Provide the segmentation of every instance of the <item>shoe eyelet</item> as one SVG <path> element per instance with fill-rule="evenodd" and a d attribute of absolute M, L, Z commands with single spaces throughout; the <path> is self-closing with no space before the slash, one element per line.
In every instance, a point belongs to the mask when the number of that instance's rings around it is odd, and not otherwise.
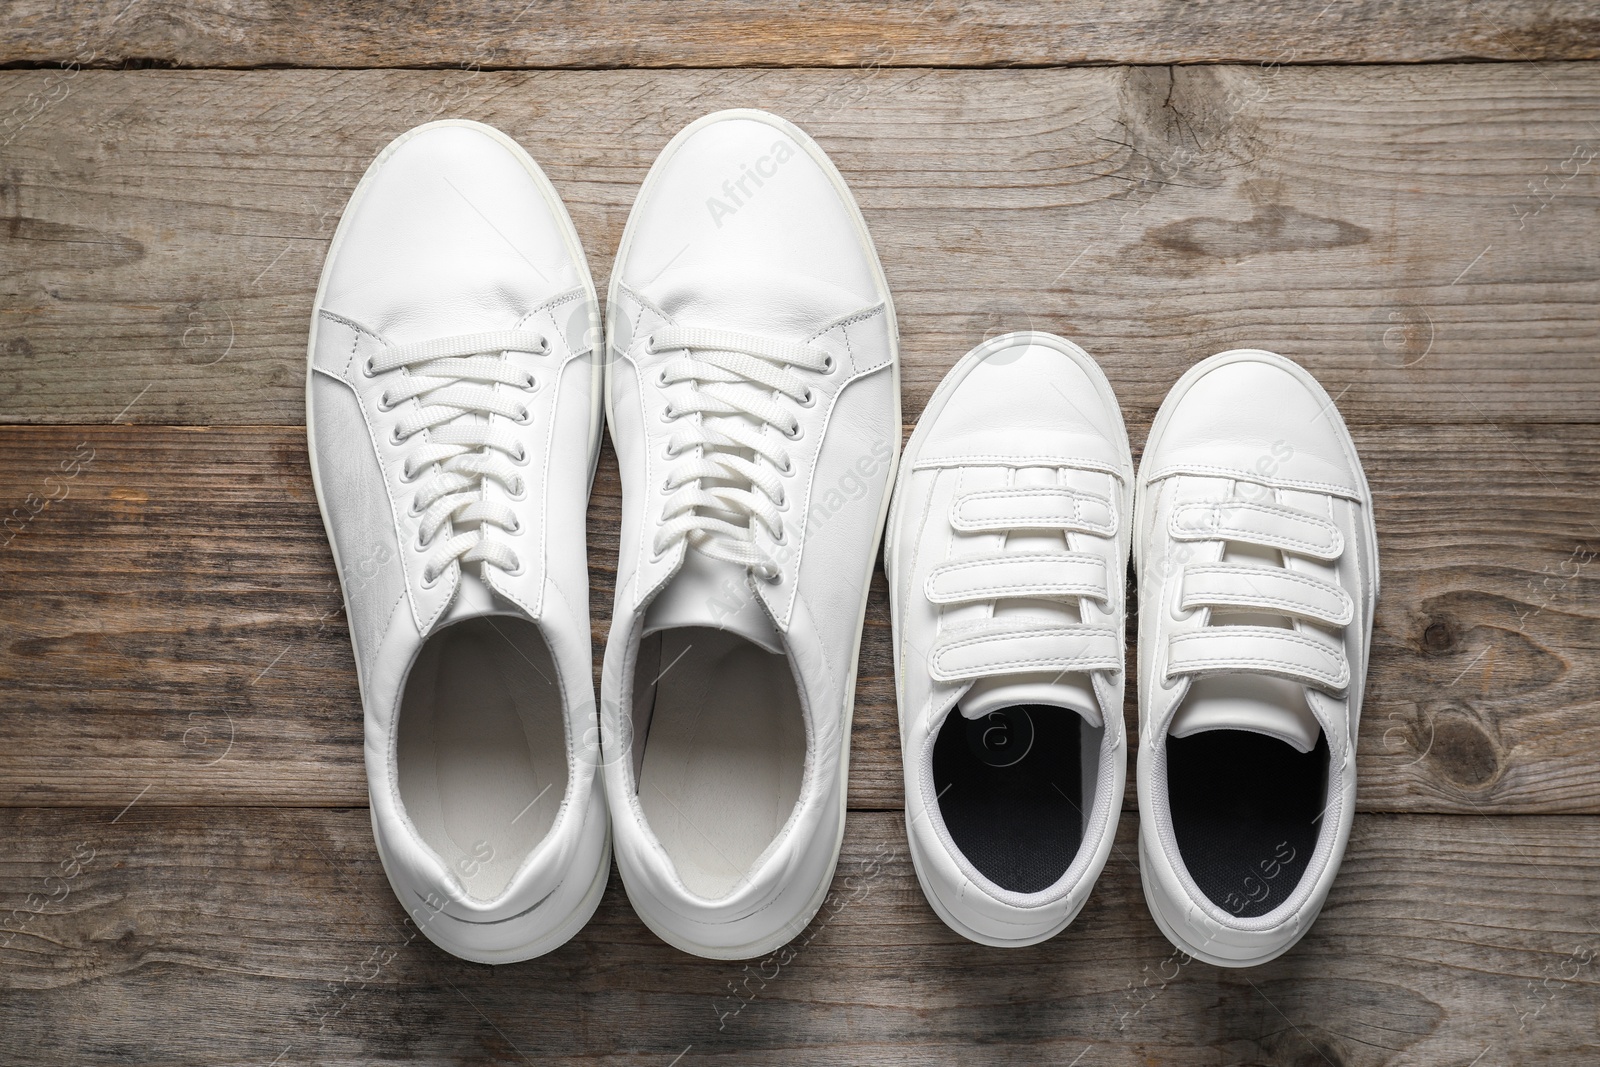
<path fill-rule="evenodd" d="M 831 353 L 824 356 L 823 371 L 826 374 L 831 374 L 835 368 L 836 364 L 834 358 Z"/>
<path fill-rule="evenodd" d="M 793 433 L 783 431 L 783 436 L 790 440 L 799 440 L 803 434 L 804 427 L 797 422 Z"/>
<path fill-rule="evenodd" d="M 657 348 L 655 335 L 652 334 L 646 337 L 646 351 L 651 354 L 656 354 L 660 350 Z"/>
<path fill-rule="evenodd" d="M 373 358 L 369 356 L 364 362 L 362 366 L 362 370 L 363 376 L 369 378 L 375 376 L 376 370 Z"/>
<path fill-rule="evenodd" d="M 657 375 L 657 385 L 660 387 L 667 387 L 669 383 L 667 382 L 665 370 L 664 366 Z"/>
<path fill-rule="evenodd" d="M 407 439 L 407 435 L 402 435 L 400 425 L 395 425 L 392 430 L 390 437 L 391 443 L 398 445 L 404 443 Z"/>
<path fill-rule="evenodd" d="M 784 545 L 787 540 L 786 529 L 780 524 L 776 535 L 771 535 L 772 542 L 776 545 Z"/>
<path fill-rule="evenodd" d="M 777 468 L 780 474 L 785 476 L 789 476 L 793 474 L 794 468 L 793 464 L 789 457 L 785 456 L 785 461 L 783 465 Z"/>
<path fill-rule="evenodd" d="M 390 401 L 389 393 L 386 391 L 381 394 L 377 404 L 377 410 L 381 412 L 388 412 L 392 410 L 394 406 Z"/>
<path fill-rule="evenodd" d="M 531 372 L 527 377 L 525 382 L 522 387 L 525 391 L 533 392 L 537 391 L 539 384 L 537 379 Z"/>
<path fill-rule="evenodd" d="M 782 580 L 782 574 L 781 570 L 776 570 L 771 573 L 764 573 L 758 572 L 758 576 L 761 580 L 773 585 L 780 584 Z"/>
<path fill-rule="evenodd" d="M 517 465 L 525 465 L 528 461 L 528 453 L 526 447 L 519 444 L 518 452 L 513 458 L 513 462 Z"/>
<path fill-rule="evenodd" d="M 526 490 L 527 488 L 525 480 L 519 478 L 514 488 L 508 488 L 507 493 L 508 499 L 515 501 L 521 501 L 526 499 Z M 520 518 L 518 528 L 520 531 Z"/>
<path fill-rule="evenodd" d="M 418 551 L 426 551 L 432 542 L 432 538 L 425 539 L 419 526 L 417 538 L 414 543 L 414 548 Z"/>
<path fill-rule="evenodd" d="M 524 406 L 519 416 L 515 417 L 512 421 L 519 425 L 529 425 L 532 420 L 532 414 L 530 409 Z"/>
<path fill-rule="evenodd" d="M 808 387 L 803 398 L 798 402 L 800 406 L 808 408 L 814 406 L 816 399 L 814 391 Z"/>
<path fill-rule="evenodd" d="M 411 504 L 408 510 L 408 515 L 414 518 L 420 516 L 424 513 L 425 509 L 419 506 L 418 498 L 414 496 Z"/>
<path fill-rule="evenodd" d="M 663 422 L 671 422 L 676 418 L 676 414 L 670 403 L 662 408 L 661 418 Z"/>
<path fill-rule="evenodd" d="M 523 531 L 523 526 L 520 517 L 514 517 L 512 526 L 506 531 L 512 535 L 520 535 Z"/>

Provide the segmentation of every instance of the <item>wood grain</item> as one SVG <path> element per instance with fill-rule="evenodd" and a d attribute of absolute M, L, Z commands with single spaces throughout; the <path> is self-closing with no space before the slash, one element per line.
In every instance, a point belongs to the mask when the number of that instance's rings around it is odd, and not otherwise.
<path fill-rule="evenodd" d="M 128 421 L 203 425 L 301 422 L 305 331 L 322 258 L 348 194 L 373 155 L 396 133 L 439 115 L 469 115 L 506 128 L 541 161 L 566 199 L 602 283 L 638 184 L 661 146 L 687 121 L 722 106 L 765 106 L 801 122 L 835 158 L 857 193 L 885 263 L 901 316 L 907 408 L 920 409 L 945 367 L 987 335 L 1030 326 L 1073 336 L 1113 370 L 1130 419 L 1146 420 L 1184 367 L 1225 347 L 1270 346 L 1300 360 L 1326 384 L 1354 425 L 1600 421 L 1600 66 L 1579 63 L 1399 67 L 1213 67 L 1010 70 L 462 72 L 458 71 L 0 72 L 0 294 L 0 422 Z"/>
<path fill-rule="evenodd" d="M 225 804 L 358 805 L 365 803 L 358 694 L 336 580 L 311 488 L 302 428 L 10 427 L 0 431 L 0 503 L 59 496 L 32 516 L 12 513 L 10 541 L 0 551 L 0 687 L 10 700 L 0 720 L 0 805 L 114 805 L 149 787 L 140 805 Z M 1359 752 L 1360 807 L 1366 811 L 1600 812 L 1600 714 L 1600 608 L 1594 596 L 1600 549 L 1592 489 L 1600 478 L 1600 426 L 1469 426 L 1355 430 L 1376 498 L 1384 581 Z M 880 574 L 869 605 L 853 738 L 851 806 L 897 809 L 903 802 L 885 593 Z M 594 642 L 598 657 L 609 621 L 620 489 L 608 448 L 589 511 Z M 83 456 L 78 475 L 62 479 L 62 463 Z M 1132 730 L 1137 707 L 1130 691 L 1126 715 Z M 1129 431 L 1141 443 L 1148 427 L 1135 421 Z M 1119 391 L 1127 371 L 1109 367 Z"/>
<path fill-rule="evenodd" d="M 11 934 L 0 933 L 0 1003 L 9 1047 L 29 1049 L 29 1064 L 113 1064 L 458 1063 L 755 1064 L 972 1064 L 1055 1063 L 1429 1064 L 1479 1063 L 1570 1064 L 1593 1060 L 1600 937 L 1587 920 L 1600 906 L 1595 817 L 1360 816 L 1324 912 L 1310 933 L 1287 957 L 1251 971 L 1229 971 L 1177 957 L 1147 914 L 1134 865 L 1136 816 L 1122 820 L 1116 850 L 1081 916 L 1060 937 L 1034 948 L 1001 951 L 968 943 L 946 928 L 927 907 L 909 864 L 899 814 L 852 815 L 835 886 L 820 914 L 784 954 L 747 964 L 694 959 L 659 942 L 633 915 L 615 874 L 597 915 L 571 944 L 537 961 L 497 968 L 464 963 L 430 946 L 407 924 L 378 866 L 365 810 L 163 808 L 139 804 L 130 809 L 0 810 L 0 824 L 18 844 L 0 853 L 0 904 L 12 909 Z"/>
<path fill-rule="evenodd" d="M 110 5 L 78 0 L 12 0 L 0 62 L 119 64 L 201 67 L 529 67 L 1012 66 L 1074 63 L 1319 62 L 1406 62 L 1466 58 L 1508 60 L 1593 58 L 1600 54 L 1600 21 L 1582 0 L 1496 0 L 1404 5 L 1368 0 L 1171 4 L 1153 0 L 1030 0 L 1026 2 L 931 0 L 900 4 L 821 0 L 800 4 L 722 0 L 606 0 L 577 4 L 530 4 L 524 0 L 395 5 L 363 0 L 309 4 L 280 0 L 152 0 Z"/>

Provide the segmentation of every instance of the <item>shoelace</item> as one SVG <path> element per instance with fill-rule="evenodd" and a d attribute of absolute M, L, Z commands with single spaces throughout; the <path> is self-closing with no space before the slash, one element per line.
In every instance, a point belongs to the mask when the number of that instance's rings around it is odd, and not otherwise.
<path fill-rule="evenodd" d="M 930 653 L 930 669 L 936 680 L 951 682 L 1017 672 L 1120 670 L 1123 663 L 1118 633 L 1110 627 L 1070 622 L 1057 618 L 993 617 L 942 630 Z M 925 596 L 936 605 L 1019 599 L 1072 600 L 1085 596 L 1109 604 L 1113 577 L 1100 554 L 1066 551 L 1001 551 L 955 557 L 932 569 L 925 583 Z M 1109 497 L 1061 485 L 1017 486 L 968 492 L 953 500 L 949 522 L 957 532 L 993 534 L 1075 532 L 1106 538 L 1116 536 L 1115 510 Z"/>
<path fill-rule="evenodd" d="M 406 455 L 403 477 L 412 482 L 431 466 L 436 472 L 417 487 L 410 513 L 421 516 L 419 542 L 425 548 L 447 523 L 455 533 L 429 555 L 423 574 L 424 584 L 432 584 L 454 562 L 483 562 L 514 574 L 521 570 L 517 554 L 493 536 L 492 526 L 514 534 L 522 528 L 515 512 L 505 505 L 482 499 L 485 478 L 499 482 L 514 499 L 525 493 L 525 484 L 516 467 L 528 459 L 516 433 L 494 415 L 524 426 L 531 414 L 513 393 L 495 388 L 501 384 L 529 394 L 539 388 L 535 377 L 504 359 L 505 352 L 548 353 L 547 338 L 535 332 L 514 330 L 456 336 L 393 347 L 369 359 L 364 370 L 370 376 L 405 368 L 407 373 L 386 389 L 378 404 L 385 412 L 415 398 L 418 402 L 392 431 L 396 444 L 426 431 L 426 439 L 413 446 Z"/>
<path fill-rule="evenodd" d="M 1341 640 L 1297 627 L 1221 624 L 1209 620 L 1204 628 L 1170 638 L 1166 681 L 1185 675 L 1220 673 L 1259 673 L 1290 679 L 1337 694 L 1349 684 L 1349 671 Z M 1284 566 L 1259 563 L 1184 563 L 1171 609 L 1173 615 L 1200 608 L 1281 616 L 1337 629 L 1352 621 L 1354 605 L 1350 595 L 1338 585 Z M 1339 529 L 1327 520 L 1280 503 L 1229 502 L 1180 505 L 1172 514 L 1170 533 L 1178 541 L 1221 540 L 1243 543 L 1328 562 L 1338 559 L 1344 548 Z"/>
<path fill-rule="evenodd" d="M 779 545 L 785 540 L 779 511 L 785 500 L 782 477 L 794 469 L 785 443 L 799 439 L 801 426 L 789 403 L 805 408 L 815 403 L 815 393 L 791 367 L 830 373 L 835 363 L 830 355 L 812 346 L 782 342 L 732 331 L 666 326 L 647 339 L 650 353 L 681 350 L 683 354 L 662 366 L 657 382 L 664 387 L 683 384 L 662 414 L 667 421 L 685 420 L 668 442 L 667 456 L 678 460 L 669 469 L 662 491 L 669 495 L 652 549 L 658 557 L 681 539 L 709 557 L 748 567 L 766 580 L 776 580 L 780 569 L 752 540 L 758 521 Z"/>

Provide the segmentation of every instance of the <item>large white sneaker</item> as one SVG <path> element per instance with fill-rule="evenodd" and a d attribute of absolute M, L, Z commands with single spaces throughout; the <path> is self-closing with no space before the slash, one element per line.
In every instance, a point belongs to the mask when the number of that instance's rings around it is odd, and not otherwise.
<path fill-rule="evenodd" d="M 917 876 L 932 907 L 954 930 L 979 943 L 1002 947 L 1035 944 L 1060 932 L 1080 911 L 1112 848 L 1125 784 L 1124 639 L 1133 466 L 1123 422 L 1108 381 L 1093 360 L 1072 342 L 1044 333 L 1014 333 L 985 342 L 958 362 L 934 393 L 903 455 L 886 542 L 909 842 Z"/>
<path fill-rule="evenodd" d="M 620 466 L 623 502 L 615 603 L 602 680 L 602 736 L 618 866 L 635 911 L 661 938 L 687 951 L 714 959 L 760 956 L 798 935 L 822 903 L 835 867 L 842 837 L 856 668 L 866 596 L 899 444 L 897 333 L 887 285 L 860 213 L 839 174 L 818 146 L 795 126 L 766 113 L 743 110 L 716 113 L 691 124 L 668 144 L 645 179 L 623 236 L 609 290 L 607 415 Z"/>
<path fill-rule="evenodd" d="M 374 835 L 392 888 L 425 936 L 457 956 L 488 963 L 514 962 L 553 950 L 577 932 L 597 906 L 609 869 L 608 829 L 596 754 L 584 516 L 601 431 L 597 301 L 576 233 L 555 191 L 533 160 L 503 133 L 475 123 L 452 121 L 424 125 L 396 139 L 378 156 L 354 193 L 332 242 L 317 295 L 309 345 L 307 416 L 313 477 L 343 590 L 365 713 L 365 750 Z"/>
<path fill-rule="evenodd" d="M 1332 400 L 1309 374 L 1285 357 L 1242 349 L 1210 357 L 1181 377 L 1157 414 L 1141 463 L 1136 500 L 1141 740 L 1138 765 L 1141 869 L 1145 895 L 1157 923 L 1180 950 L 1216 965 L 1248 967 L 1287 951 L 1314 922 L 1340 864 L 1352 820 L 1356 781 L 1355 744 L 1379 579 L 1372 499 L 1354 447 Z"/>

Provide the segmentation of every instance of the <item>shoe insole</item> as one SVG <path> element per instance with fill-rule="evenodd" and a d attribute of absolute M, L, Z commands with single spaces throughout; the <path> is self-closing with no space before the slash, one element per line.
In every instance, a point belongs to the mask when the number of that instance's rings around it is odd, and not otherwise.
<path fill-rule="evenodd" d="M 658 677 L 636 677 L 635 685 L 655 688 L 638 779 L 638 799 L 650 827 L 672 861 L 686 888 L 707 899 L 721 899 L 735 890 L 790 817 L 799 797 L 806 756 L 806 731 L 798 693 L 787 657 L 767 652 L 739 636 L 716 628 L 686 627 L 661 631 Z"/>
<path fill-rule="evenodd" d="M 1178 851 L 1192 879 L 1211 901 L 1234 916 L 1246 919 L 1267 914 L 1287 900 L 1305 872 L 1314 849 L 1325 804 L 1329 754 L 1325 735 L 1320 737 L 1314 750 L 1301 754 L 1283 740 L 1247 731 L 1213 730 L 1184 738 L 1168 737 L 1166 759 L 1169 806 Z"/>
<path fill-rule="evenodd" d="M 511 616 L 479 617 L 450 625 L 428 638 L 408 675 L 401 707 L 397 751 L 399 790 L 406 812 L 424 841 L 452 868 L 472 897 L 490 901 L 502 893 L 531 850 L 547 835 L 566 792 L 568 772 L 563 706 L 552 657 L 534 624 Z"/>
<path fill-rule="evenodd" d="M 954 844 L 976 869 L 997 886 L 1015 893 L 1032 894 L 1054 885 L 1070 867 L 1080 848 L 1096 790 L 1101 729 L 1092 727 L 1075 712 L 1042 704 L 1005 708 L 973 721 L 952 710 L 940 730 L 933 751 L 933 780 L 940 814 Z"/>

